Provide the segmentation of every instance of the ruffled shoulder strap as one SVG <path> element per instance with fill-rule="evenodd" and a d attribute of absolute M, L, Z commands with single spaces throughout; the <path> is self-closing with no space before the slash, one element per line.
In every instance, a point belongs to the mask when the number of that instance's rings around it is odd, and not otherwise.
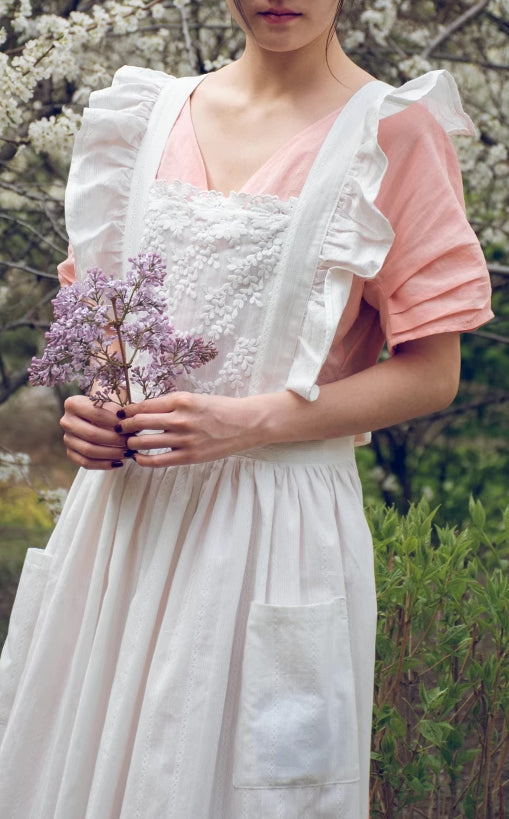
<path fill-rule="evenodd" d="M 375 204 L 387 166 L 387 159 L 378 143 L 379 121 L 416 102 L 423 104 L 448 133 L 476 133 L 472 123 L 463 110 L 457 88 L 452 76 L 445 71 L 432 71 L 398 88 L 376 81 L 370 82 L 354 95 L 340 113 L 321 149 L 300 197 L 293 229 L 274 291 L 274 302 L 267 314 L 267 322 L 284 320 L 284 325 L 296 330 L 275 351 L 268 342 L 273 336 L 268 327 L 262 336 L 263 353 L 258 359 L 259 369 L 274 366 L 274 356 L 278 357 L 278 366 L 289 373 L 286 387 L 310 401 L 316 399 L 319 393 L 317 381 L 349 297 L 354 276 L 373 278 L 381 268 L 394 240 L 393 228 Z"/>
<path fill-rule="evenodd" d="M 120 278 L 125 270 L 126 257 L 126 233 L 133 196 L 133 187 L 142 149 L 158 109 L 180 88 L 182 103 L 201 78 L 187 79 L 187 83 L 159 71 L 129 66 L 125 66 L 116 73 L 111 87 L 91 93 L 89 105 L 84 112 L 83 123 L 75 143 L 65 198 L 66 226 L 75 257 L 77 278 L 82 278 L 88 269 L 100 267 L 109 275 Z M 170 117 L 165 118 L 166 137 L 172 125 Z M 157 171 L 158 157 L 153 156 L 154 175 Z M 175 119 L 179 109 L 175 105 L 173 113 Z"/>
<path fill-rule="evenodd" d="M 380 100 L 379 115 L 379 120 L 398 112 L 412 104 L 418 102 L 425 106 L 445 131 L 449 134 L 462 134 L 476 136 L 476 129 L 471 119 L 463 108 L 460 95 L 455 80 L 447 70 L 433 70 L 410 81 L 398 88 L 393 88 Z"/>

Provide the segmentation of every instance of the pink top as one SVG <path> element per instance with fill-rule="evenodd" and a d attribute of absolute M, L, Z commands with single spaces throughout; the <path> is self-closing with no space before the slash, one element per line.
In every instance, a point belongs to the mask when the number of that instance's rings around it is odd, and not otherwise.
<path fill-rule="evenodd" d="M 416 104 L 380 121 L 379 142 L 389 162 L 376 203 L 391 224 L 395 234 L 395 240 L 382 268 L 374 280 L 355 277 L 350 299 L 337 330 L 335 339 L 319 380 L 325 384 L 374 364 L 386 339 L 390 352 L 403 341 L 437 333 L 472 330 L 490 319 L 490 285 L 485 262 L 477 239 L 465 217 L 461 175 L 454 148 L 444 131 L 423 106 Z M 320 147 L 338 113 L 334 111 L 301 131 L 278 150 L 242 187 L 242 193 L 271 194 L 285 200 L 299 194 Z M 170 182 L 177 178 L 204 190 L 208 189 L 207 173 L 195 134 L 188 100 L 169 135 L 157 175 Z M 72 251 L 69 259 L 58 266 L 61 283 L 70 283 L 74 277 Z"/>

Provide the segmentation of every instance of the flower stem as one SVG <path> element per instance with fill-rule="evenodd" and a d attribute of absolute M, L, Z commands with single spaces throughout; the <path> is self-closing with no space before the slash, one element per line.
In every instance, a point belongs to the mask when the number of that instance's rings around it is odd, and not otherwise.
<path fill-rule="evenodd" d="M 114 323 L 115 331 L 117 336 L 123 371 L 124 371 L 127 403 L 132 403 L 129 375 L 129 365 L 127 361 L 126 351 L 121 332 L 121 328 L 122 322 L 119 320 L 116 305 L 116 299 L 112 297 L 111 301 L 115 320 Z"/>

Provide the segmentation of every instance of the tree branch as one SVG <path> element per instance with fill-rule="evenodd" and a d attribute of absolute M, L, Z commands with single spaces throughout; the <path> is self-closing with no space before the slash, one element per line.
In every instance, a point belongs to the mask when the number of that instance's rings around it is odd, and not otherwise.
<path fill-rule="evenodd" d="M 492 22 L 505 34 L 509 34 L 509 21 L 504 20 L 496 15 L 489 11 L 488 10 L 487 15 L 488 19 Z"/>
<path fill-rule="evenodd" d="M 4 403 L 12 395 L 23 386 L 27 384 L 28 380 L 28 373 L 26 369 L 24 369 L 9 376 L 7 382 L 0 387 L 0 404 Z"/>
<path fill-rule="evenodd" d="M 509 402 L 509 393 L 491 393 L 479 399 L 454 405 L 446 409 L 417 420 L 421 421 L 431 422 L 437 420 L 445 419 L 464 414 L 473 410 L 480 409 L 488 406 L 501 405 Z"/>
<path fill-rule="evenodd" d="M 509 72 L 509 64 L 503 63 L 495 63 L 490 61 L 475 59 L 472 57 L 460 55 L 456 55 L 435 51 L 433 54 L 433 60 L 439 60 L 465 64 L 474 64 L 479 67 L 495 71 L 502 71 Z"/>
<path fill-rule="evenodd" d="M 473 332 L 476 335 L 490 340 L 499 342 L 505 344 L 509 344 L 509 337 L 481 330 L 477 330 Z"/>
<path fill-rule="evenodd" d="M 182 31 L 190 66 L 192 71 L 196 73 L 198 61 L 195 48 L 191 37 L 188 18 L 187 14 L 187 10 L 185 6 L 182 6 L 178 9 L 181 17 Z"/>
<path fill-rule="evenodd" d="M 50 201 L 63 207 L 62 201 L 58 198 L 54 196 L 51 196 L 47 193 L 39 193 L 29 192 L 26 187 L 7 182 L 5 179 L 0 179 L 0 187 L 13 192 L 24 198 L 25 200 L 44 204 Z"/>
<path fill-rule="evenodd" d="M 29 223 L 22 219 L 10 216 L 4 213 L 0 213 L 0 219 L 12 222 L 16 225 L 22 225 L 28 232 L 32 234 L 58 253 L 65 255 L 67 249 L 58 246 L 54 243 L 46 236 L 39 231 Z"/>
<path fill-rule="evenodd" d="M 0 259 L 0 265 L 7 268 L 17 269 L 31 274 L 39 278 L 51 279 L 52 280 L 57 280 L 57 276 L 54 274 L 47 273 L 31 267 L 20 262 L 9 261 L 5 261 Z"/>
<path fill-rule="evenodd" d="M 488 263 L 488 269 L 491 274 L 504 276 L 509 278 L 509 266 L 503 265 L 498 264 Z"/>
<path fill-rule="evenodd" d="M 424 59 L 428 59 L 434 50 L 445 41 L 454 33 L 483 12 L 485 8 L 489 5 L 490 0 L 481 0 L 457 18 L 448 26 L 422 51 L 421 56 Z"/>

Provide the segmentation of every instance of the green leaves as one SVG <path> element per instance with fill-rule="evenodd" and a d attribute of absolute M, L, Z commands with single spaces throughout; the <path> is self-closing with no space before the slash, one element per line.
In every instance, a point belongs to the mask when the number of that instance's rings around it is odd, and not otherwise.
<path fill-rule="evenodd" d="M 482 531 L 485 527 L 486 521 L 486 514 L 482 505 L 480 501 L 476 501 L 471 495 L 469 502 L 469 511 L 472 521 L 477 528 Z"/>
<path fill-rule="evenodd" d="M 425 815 L 437 819 L 503 819 L 503 784 L 509 776 L 503 762 L 509 745 L 509 581 L 503 563 L 508 552 L 508 513 L 499 522 L 487 519 L 483 504 L 471 498 L 469 506 L 471 522 L 460 531 L 434 525 L 435 513 L 425 500 L 411 507 L 405 517 L 391 508 L 374 507 L 368 514 L 374 538 L 379 612 L 373 733 L 372 796 L 372 817 L 407 819 Z M 498 813 L 492 806 L 502 804 Z M 487 530 L 496 532 L 489 538 Z"/>

